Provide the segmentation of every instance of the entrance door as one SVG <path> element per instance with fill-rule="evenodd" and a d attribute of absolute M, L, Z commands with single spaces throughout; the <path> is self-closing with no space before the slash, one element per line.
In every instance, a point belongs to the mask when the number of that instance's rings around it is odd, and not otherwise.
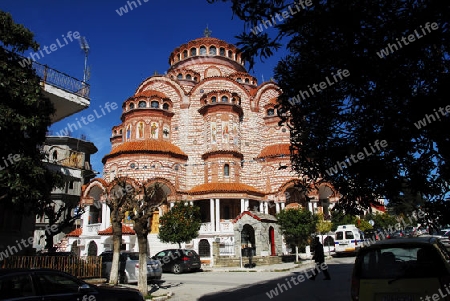
<path fill-rule="evenodd" d="M 276 256 L 275 244 L 274 233 L 274 229 L 275 228 L 271 227 L 269 229 L 269 238 L 271 249 L 271 256 Z"/>

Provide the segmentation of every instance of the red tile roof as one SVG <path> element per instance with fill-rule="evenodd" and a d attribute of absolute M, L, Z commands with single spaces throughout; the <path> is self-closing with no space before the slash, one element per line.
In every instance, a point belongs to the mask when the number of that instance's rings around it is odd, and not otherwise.
<path fill-rule="evenodd" d="M 235 223 L 245 215 L 248 215 L 259 221 L 261 221 L 261 218 L 249 211 L 245 211 L 243 212 L 235 218 L 232 222 Z"/>
<path fill-rule="evenodd" d="M 193 195 L 197 195 L 202 194 L 214 192 L 224 193 L 235 192 L 248 192 L 261 195 L 265 194 L 254 187 L 249 185 L 241 183 L 230 183 L 217 182 L 213 183 L 208 183 L 199 185 L 192 188 L 188 193 Z"/>
<path fill-rule="evenodd" d="M 76 228 L 76 229 L 72 231 L 65 236 L 69 237 L 79 237 L 82 233 L 82 228 Z"/>
<path fill-rule="evenodd" d="M 107 158 L 116 156 L 122 154 L 138 153 L 161 154 L 168 154 L 174 157 L 185 159 L 187 160 L 188 156 L 178 147 L 168 142 L 164 141 L 151 139 L 152 140 L 133 141 L 125 142 L 113 148 L 110 153 L 105 156 L 102 160 L 104 164 Z"/>
<path fill-rule="evenodd" d="M 167 96 L 163 93 L 159 91 L 153 90 L 144 90 L 146 91 L 139 92 L 134 95 L 135 97 L 142 96 L 148 96 L 146 97 L 154 96 L 162 98 L 166 98 Z"/>
<path fill-rule="evenodd" d="M 135 233 L 135 231 L 131 228 L 127 226 L 123 225 L 122 226 L 122 234 L 125 235 L 134 235 Z M 106 229 L 101 231 L 98 231 L 98 235 L 112 235 L 113 233 L 112 226 L 111 226 Z"/>
<path fill-rule="evenodd" d="M 276 144 L 265 147 L 258 156 L 258 158 L 262 158 L 275 157 L 281 155 L 291 156 L 290 155 L 290 144 L 286 143 L 284 144 Z"/>

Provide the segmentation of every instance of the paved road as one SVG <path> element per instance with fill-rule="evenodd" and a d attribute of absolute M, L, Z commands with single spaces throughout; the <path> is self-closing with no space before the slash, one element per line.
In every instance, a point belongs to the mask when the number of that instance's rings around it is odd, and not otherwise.
<path fill-rule="evenodd" d="M 307 280 L 300 282 L 296 279 L 303 279 L 299 275 L 304 275 L 306 266 L 286 272 L 214 272 L 192 273 L 177 275 L 167 273 L 163 274 L 163 281 L 159 288 L 153 287 L 152 295 L 161 295 L 169 291 L 174 292 L 171 301 L 207 301 L 211 300 L 218 301 L 225 300 L 229 301 L 276 300 L 291 300 L 314 301 L 319 300 L 350 301 L 350 289 L 351 273 L 355 257 L 343 257 L 329 261 L 331 281 L 322 280 L 323 276 L 319 275 L 315 281 Z M 290 277 L 295 277 L 295 283 Z"/>

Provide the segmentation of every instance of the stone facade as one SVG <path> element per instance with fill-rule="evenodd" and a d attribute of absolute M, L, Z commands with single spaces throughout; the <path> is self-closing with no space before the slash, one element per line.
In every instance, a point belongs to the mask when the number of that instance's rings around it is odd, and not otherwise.
<path fill-rule="evenodd" d="M 329 209 L 338 198 L 337 194 L 330 186 L 324 185 L 310 195 L 312 202 L 307 201 L 306 196 L 295 192 L 294 183 L 300 179 L 288 168 L 279 168 L 290 164 L 290 136 L 288 127 L 278 125 L 279 118 L 275 108 L 277 98 L 282 92 L 275 82 L 269 81 L 258 85 L 257 80 L 247 72 L 239 50 L 233 45 L 215 38 L 203 37 L 184 44 L 174 50 L 169 57 L 170 67 L 164 75 L 156 74 L 144 80 L 137 88 L 134 95 L 123 101 L 121 123 L 113 127 L 111 139 L 112 151 L 103 158 L 104 168 L 103 179 L 94 179 L 84 190 L 82 199 L 101 201 L 101 194 L 109 189 L 116 177 L 125 177 L 139 183 L 161 182 L 168 193 L 169 208 L 177 201 L 184 201 L 200 207 L 203 221 L 198 238 L 185 244 L 190 248 L 196 249 L 204 260 L 212 259 L 212 242 L 219 241 L 221 255 L 236 257 L 242 247 L 241 238 L 235 227 L 244 222 L 258 233 L 256 248 L 258 256 L 281 255 L 285 250 L 274 215 L 291 203 L 303 206 L 315 212 Z M 158 228 L 158 217 L 168 209 L 163 207 L 154 219 L 149 239 L 151 254 L 167 247 L 156 239 Z M 269 235 L 273 235 L 274 252 L 269 245 Z M 98 227 L 102 229 L 109 226 L 108 219 Z M 134 249 L 136 245 L 129 245 L 125 248 Z M 108 212 L 103 203 L 103 211 Z"/>

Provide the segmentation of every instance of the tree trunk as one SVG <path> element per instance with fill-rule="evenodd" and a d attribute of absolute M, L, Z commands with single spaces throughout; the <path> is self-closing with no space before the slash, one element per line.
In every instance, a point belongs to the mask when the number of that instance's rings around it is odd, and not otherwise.
<path fill-rule="evenodd" d="M 119 269 L 120 261 L 119 263 L 121 245 L 122 243 L 122 224 L 121 222 L 117 222 L 113 220 L 112 224 L 113 234 L 113 256 L 111 269 L 109 283 L 113 285 L 117 285 L 118 284 L 119 276 Z"/>
<path fill-rule="evenodd" d="M 138 237 L 139 255 L 139 271 L 138 286 L 138 290 L 145 296 L 149 295 L 148 294 L 147 273 L 147 271 L 148 241 L 147 235 L 142 233 L 141 231 L 136 231 L 137 239 Z"/>

